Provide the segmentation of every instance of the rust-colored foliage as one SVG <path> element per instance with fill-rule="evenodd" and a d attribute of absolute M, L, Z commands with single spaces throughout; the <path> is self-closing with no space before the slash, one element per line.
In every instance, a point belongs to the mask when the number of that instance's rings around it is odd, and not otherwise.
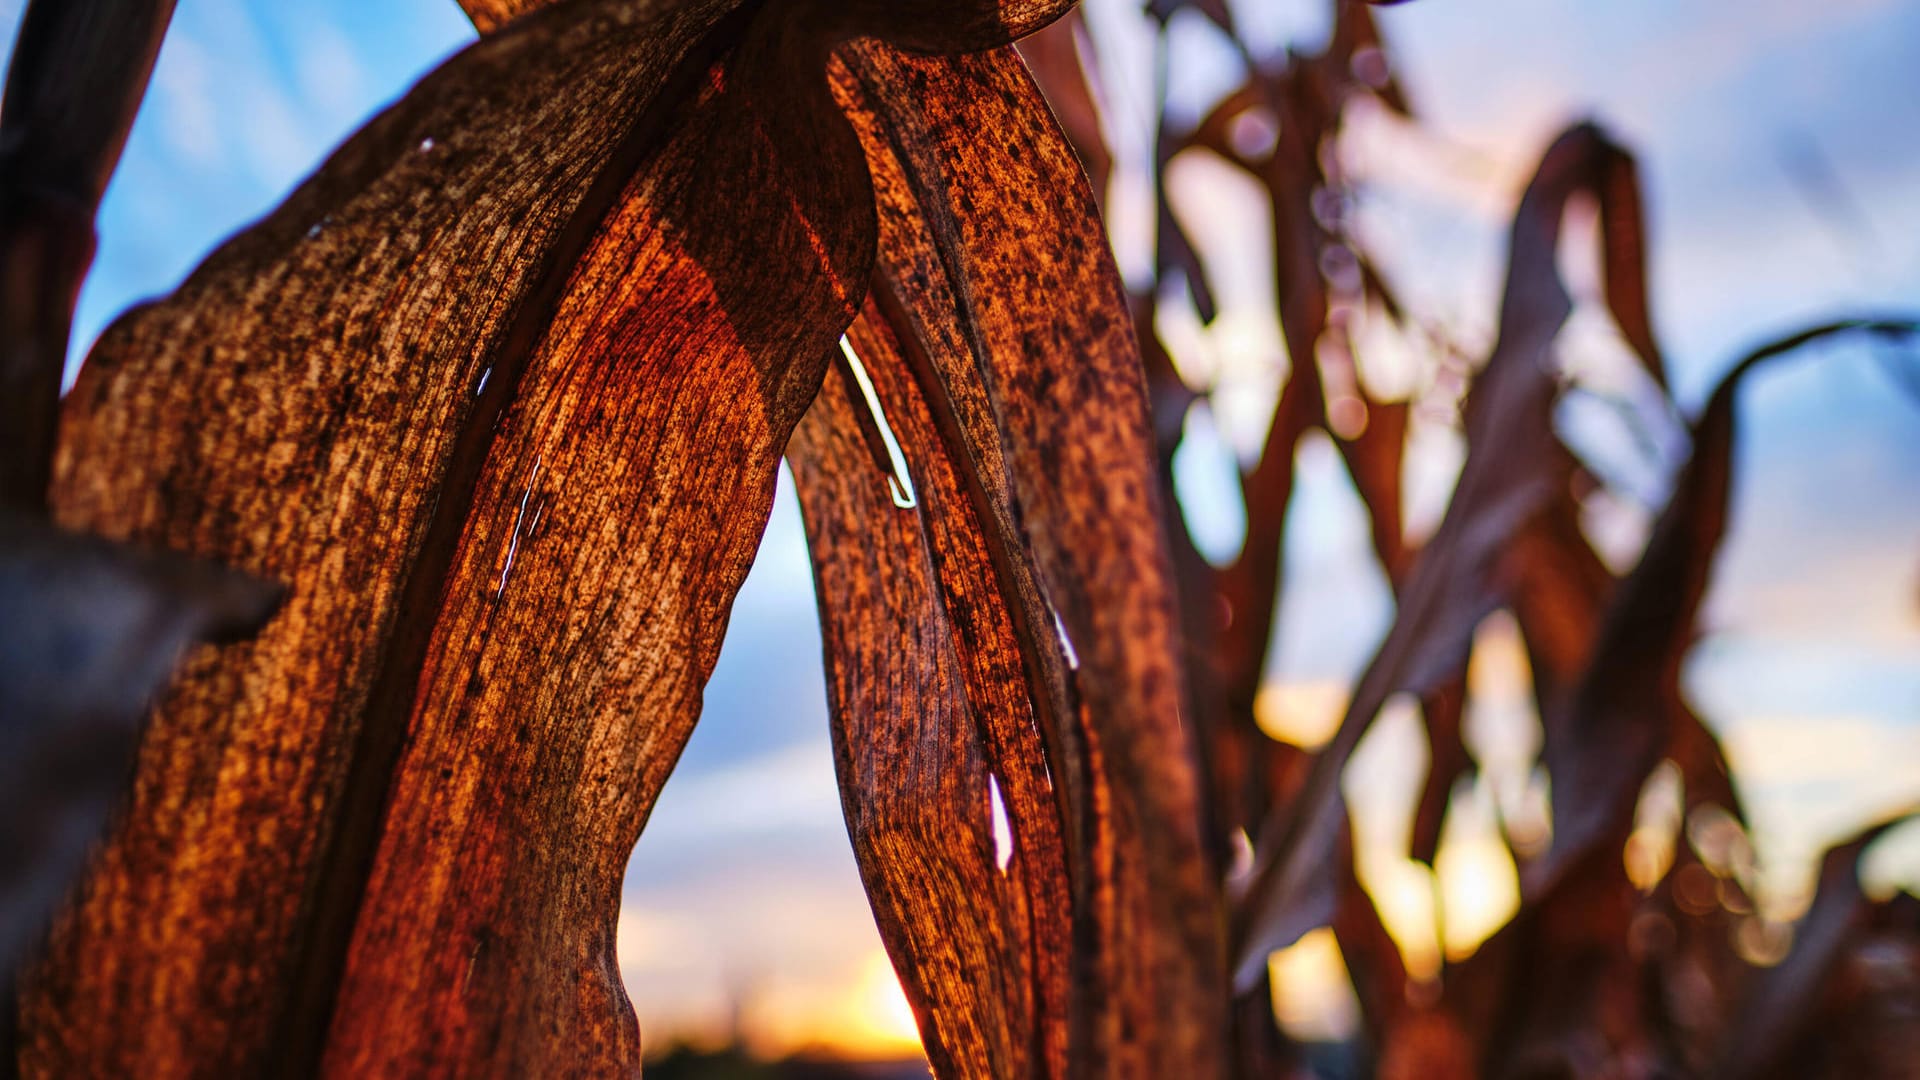
<path fill-rule="evenodd" d="M 94 251 L 93 217 L 124 140 L 173 5 L 160 1 L 111 12 L 105 4 L 36 5 L 23 18 L 0 117 L 0 623 L 0 877 L 0 1004 L 0 1049 L 13 1044 L 13 982 L 23 955 L 66 890 L 123 788 L 142 715 L 187 648 L 200 641 L 230 641 L 255 631 L 279 601 L 279 588 L 241 573 L 175 554 L 142 550 L 59 529 L 45 519 L 58 397 L 72 307 Z"/>
<path fill-rule="evenodd" d="M 1583 188 L 1605 193 L 1617 184 L 1631 185 L 1631 162 L 1596 129 L 1582 126 L 1562 136 L 1548 153 L 1516 213 L 1497 344 L 1474 380 L 1464 419 L 1468 455 L 1445 515 L 1399 591 L 1399 610 L 1388 635 L 1361 676 L 1339 730 L 1319 757 L 1299 798 L 1270 815 L 1249 895 L 1241 964 L 1263 964 L 1265 954 L 1327 918 L 1321 891 L 1342 816 L 1337 777 L 1374 717 L 1396 692 L 1450 699 L 1442 708 L 1446 734 L 1457 740 L 1457 703 L 1475 629 L 1484 617 L 1503 604 L 1516 604 L 1525 634 L 1537 609 L 1552 617 L 1572 614 L 1556 604 L 1515 603 L 1528 589 L 1528 573 L 1554 569 L 1537 559 L 1509 568 L 1512 552 L 1531 550 L 1517 538 L 1543 531 L 1569 493 L 1576 463 L 1552 433 L 1552 404 L 1558 390 L 1549 347 L 1572 307 L 1554 265 L 1560 221 L 1568 196 Z M 1545 638 L 1546 648 L 1535 648 L 1556 683 L 1581 669 L 1586 648 L 1562 640 L 1575 632 L 1558 634 L 1527 633 L 1529 640 Z M 1608 245 L 1609 282 L 1625 275 L 1638 282 L 1638 243 Z M 1624 228 L 1609 220 L 1609 237 L 1639 237 L 1635 219 Z M 1590 555 L 1577 529 L 1557 533 L 1562 542 Z M 1620 271 L 1617 245 L 1637 263 Z M 1442 768 L 1435 772 L 1451 787 L 1453 777 Z M 1656 353 L 1640 353 L 1657 370 Z M 1551 543 L 1551 534 L 1536 537 L 1535 544 Z M 1603 197 L 1603 215 L 1616 213 Z"/>
<path fill-rule="evenodd" d="M 1384 1076 L 1763 1075 L 1879 1067 L 1899 1015 L 1864 949 L 1915 949 L 1911 906 L 1868 903 L 1854 874 L 1863 839 L 1834 852 L 1791 957 L 1763 973 L 1732 952 L 1739 876 L 1690 847 L 1645 895 L 1622 864 L 1637 793 L 1664 759 L 1743 844 L 1739 801 L 1714 736 L 1681 698 L 1678 675 L 1726 515 L 1737 385 L 1759 363 L 1836 332 L 1910 339 L 1907 322 L 1841 322 L 1764 349 L 1735 368 L 1691 426 L 1692 452 L 1636 569 L 1618 581 L 1581 530 L 1582 503 L 1600 483 L 1555 435 L 1553 344 L 1573 306 L 1556 264 L 1569 199 L 1599 204 L 1605 306 L 1655 387 L 1666 381 L 1649 313 L 1636 165 L 1597 125 L 1575 125 L 1550 147 L 1515 211 L 1499 331 L 1461 410 L 1468 457 L 1444 519 L 1423 543 L 1407 535 L 1400 485 L 1414 402 L 1374 399 L 1355 375 L 1352 309 L 1411 319 L 1344 220 L 1333 139 L 1358 98 L 1410 115 L 1367 6 L 1343 0 L 1324 51 L 1248 61 L 1249 78 L 1188 132 L 1159 124 L 1154 164 L 1211 152 L 1253 177 L 1271 201 L 1277 306 L 1291 366 L 1258 458 L 1241 476 L 1247 537 L 1223 567 L 1200 556 L 1172 498 L 1171 460 L 1197 400 L 1154 328 L 1161 291 L 1126 297 L 1100 224 L 1113 157 L 1101 138 L 1097 68 L 1067 1 L 464 0 L 481 37 L 354 136 L 272 214 L 219 248 L 173 295 L 125 314 L 96 345 L 64 405 L 56 397 L 74 296 L 92 251 L 92 218 L 145 82 L 172 3 L 31 2 L 0 114 L 0 619 L 34 628 L 0 639 L 0 971 L 14 971 L 132 761 L 132 794 L 8 1000 L 0 1047 L 29 1075 L 632 1075 L 641 1050 L 612 949 L 621 870 L 689 733 L 786 457 L 799 489 L 817 579 L 840 789 L 861 875 L 940 1076 L 1269 1076 L 1300 1066 L 1268 1003 L 1268 954 L 1323 925 L 1346 951 L 1375 1068 Z M 1396 694 L 1419 700 L 1432 756 L 1411 853 L 1433 862 L 1451 791 L 1475 767 L 1460 734 L 1474 632 L 1497 609 L 1512 610 L 1532 661 L 1555 817 L 1551 848 L 1523 864 L 1521 913 L 1471 957 L 1416 985 L 1359 879 L 1339 778 L 1368 725 Z M 1316 429 L 1333 440 L 1364 504 L 1399 610 L 1330 744 L 1311 754 L 1271 739 L 1254 720 L 1272 636 L 1296 449 Z M 1161 185 L 1155 270 L 1211 319 L 1213 284 Z M 1151 3 L 1162 25 L 1190 7 L 1238 44 L 1229 5 Z M 1838 1017 L 1857 1028 L 1859 1054 L 1820 1045 L 1809 1032 Z M 162 694 L 182 649 L 255 635 L 193 656 Z M 1235 137 L 1246 121 L 1272 130 L 1270 146 Z M 157 695 L 136 755 L 133 722 Z"/>
<path fill-rule="evenodd" d="M 969 679 L 1008 799 L 1023 874 L 1031 878 L 1037 1007 L 1071 989 L 1079 1015 L 1054 1014 L 1035 1026 L 1051 1068 L 1065 1067 L 1056 1047 L 1089 1073 L 1149 1074 L 1182 1064 L 1210 1075 L 1224 1026 L 1217 892 L 1200 852 L 1197 791 L 1179 725 L 1172 586 L 1161 553 L 1143 392 L 1119 286 L 1083 177 L 1011 54 L 937 66 L 863 49 L 849 52 L 845 96 L 871 157 L 883 242 L 872 302 L 855 342 L 889 414 L 914 418 L 908 472 L 921 484 L 920 452 L 933 479 L 923 513 L 937 524 L 927 542 L 903 546 L 910 563 L 951 545 L 973 552 L 970 562 L 933 554 L 935 574 L 976 580 L 941 606 L 982 609 L 960 625 L 959 659 L 971 667 L 986 648 L 1026 661 L 986 684 Z M 896 572 L 885 563 L 840 584 L 828 559 L 873 525 L 867 508 L 823 503 L 809 434 L 792 454 L 810 532 L 838 538 L 814 545 L 829 636 L 840 594 Z M 828 647 L 840 698 L 839 657 L 894 649 L 895 635 L 871 623 Z M 1037 231 L 1024 207 L 973 193 L 1053 191 L 1063 209 L 1054 227 Z M 1047 288 L 1087 301 L 1074 318 L 1020 302 Z M 900 858 L 863 858 L 870 884 L 906 872 Z M 863 799 L 900 796 L 881 785 L 848 799 L 858 841 Z M 916 718 L 877 695 L 866 706 L 912 727 Z M 1071 921 L 1050 910 L 1064 888 L 1072 894 Z M 1125 1034 L 1158 1027 L 1166 1033 L 1161 1047 Z M 952 934 L 946 922 L 922 917 L 921 933 Z M 1065 934 L 1069 925 L 1083 936 L 1074 962 Z M 1071 1040 L 1059 1024 L 1085 1025 Z M 1033 730 L 1047 755 L 1033 756 Z M 924 977 L 906 967 L 910 987 Z M 987 805 L 976 783 L 973 806 Z"/>
<path fill-rule="evenodd" d="M 1552 347 L 1573 306 L 1557 268 L 1562 218 L 1574 195 L 1599 207 L 1602 296 L 1621 339 L 1659 390 L 1667 385 L 1648 305 L 1640 192 L 1633 157 L 1591 123 L 1568 129 L 1546 153 L 1514 216 L 1497 343 L 1473 374 L 1461 416 L 1468 456 L 1440 527 L 1417 548 L 1403 530 L 1399 481 L 1410 403 L 1374 401 L 1353 377 L 1347 310 L 1366 306 L 1408 329 L 1408 315 L 1333 208 L 1344 188 L 1331 147 L 1348 103 L 1369 95 L 1403 116 L 1408 110 L 1365 7 L 1337 0 L 1334 30 L 1322 53 L 1247 60 L 1250 77 L 1188 133 L 1161 128 L 1158 166 L 1182 152 L 1210 152 L 1254 177 L 1271 197 L 1277 308 L 1291 364 L 1258 458 L 1241 473 L 1247 533 L 1240 551 L 1219 568 L 1201 558 L 1173 507 L 1171 465 L 1187 410 L 1207 392 L 1186 386 L 1156 332 L 1156 304 L 1176 274 L 1203 322 L 1211 318 L 1207 270 L 1159 194 L 1159 288 L 1134 302 L 1154 410 L 1210 810 L 1209 843 L 1224 854 L 1238 828 L 1253 835 L 1255 860 L 1247 878 L 1233 882 L 1237 1047 L 1275 1043 L 1243 1029 L 1266 1024 L 1267 954 L 1321 925 L 1335 928 L 1358 992 L 1370 1059 L 1384 1076 L 1711 1074 L 1785 1062 L 1788 1044 L 1726 1034 L 1753 1020 L 1761 985 L 1790 985 L 1800 1006 L 1828 995 L 1828 968 L 1761 974 L 1731 946 L 1742 921 L 1722 902 L 1675 897 L 1674 880 L 1706 882 L 1750 911 L 1732 867 L 1707 868 L 1683 841 L 1679 866 L 1647 897 L 1629 879 L 1622 856 L 1641 786 L 1665 758 L 1678 767 L 1686 813 L 1716 812 L 1743 846 L 1741 804 L 1715 738 L 1680 696 L 1679 672 L 1725 518 L 1736 385 L 1752 366 L 1830 333 L 1855 331 L 1908 340 L 1910 323 L 1837 323 L 1770 346 L 1733 370 L 1692 428 L 1693 451 L 1637 568 L 1618 582 L 1581 528 L 1582 504 L 1600 483 L 1556 435 L 1553 410 L 1565 387 Z M 1531 665 L 1553 795 L 1553 847 L 1536 859 L 1521 849 L 1522 909 L 1512 923 L 1432 986 L 1414 984 L 1354 873 L 1339 777 L 1362 735 L 1392 695 L 1418 697 L 1432 763 L 1415 811 L 1411 855 L 1431 862 L 1454 784 L 1475 767 L 1460 737 L 1467 661 L 1481 620 L 1502 607 L 1514 613 Z M 1359 681 L 1334 739 L 1311 755 L 1268 738 L 1253 721 L 1280 593 L 1279 558 L 1298 442 L 1316 427 L 1331 436 L 1370 515 L 1375 552 L 1397 595 L 1398 615 Z M 1863 944 L 1860 934 L 1819 928 L 1836 917 L 1814 912 L 1804 930 L 1837 950 Z M 1237 132 L 1249 117 L 1277 135 L 1256 153 Z M 1275 1066 L 1242 1051 L 1241 1070 L 1257 1075 Z M 1186 4 L 1152 5 L 1163 23 Z M 1193 4 L 1230 35 L 1231 21 Z"/>
<path fill-rule="evenodd" d="M 288 601 L 258 640 L 193 666 L 156 708 L 131 802 L 21 991 L 20 1063 L 33 1073 L 632 1071 L 639 1043 L 613 958 L 613 918 L 623 862 L 697 714 L 728 610 L 766 520 L 776 464 L 818 389 L 836 340 L 877 282 L 858 333 L 890 408 L 924 411 L 913 466 L 925 470 L 931 535 L 977 558 L 871 611 L 875 581 L 838 557 L 885 550 L 818 541 L 828 633 L 856 621 L 837 654 L 837 721 L 850 820 L 895 951 L 944 1065 L 971 1073 L 1214 1074 L 1225 1025 L 1218 889 L 1198 843 L 1197 783 L 1178 721 L 1179 670 L 1143 395 L 1128 317 L 1082 173 L 1012 52 L 908 58 L 1002 45 L 1068 5 L 473 4 L 487 34 L 348 142 L 271 216 L 219 249 L 175 295 L 111 328 L 63 410 L 52 513 L 64 526 L 235 564 L 286 583 Z M 952 938 L 946 898 L 978 903 L 992 890 L 943 895 L 939 872 L 995 874 L 991 853 L 942 863 L 931 836 L 902 847 L 895 767 L 965 796 L 976 821 L 988 797 L 979 739 L 1019 825 L 1018 890 Z M 866 434 L 835 454 L 837 376 L 815 428 L 794 445 L 817 535 L 878 525 L 857 501 L 887 491 Z M 953 648 L 966 676 L 919 710 L 871 693 L 861 656 L 932 617 L 926 664 Z M 886 762 L 887 778 L 861 770 L 899 731 L 931 756 Z M 1069 288 L 1084 301 L 1037 304 L 1041 286 Z M 981 611 L 937 628 L 970 589 Z"/>

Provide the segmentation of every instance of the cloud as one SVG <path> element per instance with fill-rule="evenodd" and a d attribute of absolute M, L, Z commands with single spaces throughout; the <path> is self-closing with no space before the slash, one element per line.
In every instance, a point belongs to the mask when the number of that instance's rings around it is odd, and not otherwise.
<path fill-rule="evenodd" d="M 662 794 L 644 843 L 661 848 L 680 845 L 710 847 L 743 835 L 843 828 L 834 766 L 826 745 L 812 741 L 769 755 L 708 772 L 673 777 Z"/>
<path fill-rule="evenodd" d="M 1920 714 L 1920 665 L 1911 642 L 1830 639 L 1818 632 L 1809 634 L 1724 632 L 1701 641 L 1689 656 L 1682 681 L 1687 693 L 1709 717 L 1731 724 L 1751 717 L 1845 715 L 1885 725 L 1912 724 Z"/>
<path fill-rule="evenodd" d="M 325 115 L 355 115 L 364 107 L 363 103 L 371 97 L 363 64 L 354 46 L 337 25 L 321 18 L 308 18 L 301 23 L 293 64 L 295 81 L 303 99 Z"/>
<path fill-rule="evenodd" d="M 746 1028 L 777 1044 L 766 1049 L 785 1051 L 812 1040 L 859 1043 L 871 1034 L 863 1030 L 861 999 L 871 999 L 872 959 L 880 950 L 879 937 L 845 841 L 840 857 L 717 845 L 700 864 L 662 881 L 630 881 L 620 920 L 618 944 L 622 971 L 649 1046 L 658 1047 L 675 1038 L 723 1039 L 731 1016 L 739 1013 Z M 642 859 L 636 859 L 634 875 L 642 875 Z"/>
<path fill-rule="evenodd" d="M 214 89 L 204 48 L 188 34 L 173 34 L 165 44 L 165 63 L 157 63 L 149 90 L 148 107 L 153 110 L 166 146 L 187 168 L 208 169 L 219 167 L 224 155 L 224 141 L 216 108 Z"/>

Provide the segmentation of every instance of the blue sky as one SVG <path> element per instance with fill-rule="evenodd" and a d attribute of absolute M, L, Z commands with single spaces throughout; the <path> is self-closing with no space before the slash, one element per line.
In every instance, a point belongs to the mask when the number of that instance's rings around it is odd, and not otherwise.
<path fill-rule="evenodd" d="M 1574 0 L 1421 0 L 1380 14 L 1426 133 L 1360 117 L 1345 152 L 1366 187 L 1362 228 L 1410 303 L 1471 339 L 1492 327 L 1505 215 L 1539 148 L 1570 118 L 1595 115 L 1637 150 L 1647 183 L 1655 312 L 1683 403 L 1691 408 L 1743 347 L 1834 312 L 1920 308 L 1920 5 L 1881 0 L 1578 3 Z M 1785 889 L 1812 847 L 1920 788 L 1920 400 L 1901 394 L 1878 357 L 1839 349 L 1755 382 L 1744 415 L 1734 526 L 1687 685 L 1745 772 Z M 784 488 L 759 562 L 739 600 L 701 724 L 634 857 L 621 951 L 644 1026 L 654 1034 L 711 1027 L 739 993 L 780 1041 L 891 1007 L 872 985 L 875 938 L 841 824 L 832 779 L 810 581 L 796 509 Z M 267 210 L 363 119 L 473 35 L 455 6 L 444 0 L 181 0 L 153 85 L 101 214 L 101 248 L 77 315 L 75 358 L 116 312 L 171 287 L 221 238 Z M 1326 447 L 1309 447 L 1287 557 L 1293 582 L 1275 648 L 1278 671 L 1299 687 L 1335 685 L 1360 667 L 1390 612 L 1355 503 Z M 1269 301 L 1255 269 L 1222 287 L 1224 329 L 1206 345 L 1229 390 L 1181 465 L 1188 512 L 1202 536 L 1230 542 L 1236 526 L 1219 488 L 1271 399 L 1274 350 Z M 1131 0 L 1088 0 L 1096 35 L 1109 58 L 1121 149 L 1140 136 L 1143 40 Z M 1245 262 L 1234 236 L 1250 234 L 1247 193 L 1203 166 L 1189 169 L 1182 208 L 1207 254 Z M 1202 30 L 1186 27 L 1176 54 L 1176 103 L 1196 112 L 1234 76 Z M 1259 42 L 1312 42 L 1325 28 L 1316 3 L 1237 3 Z M 1140 175 L 1122 170 L 1112 216 L 1123 267 L 1139 263 Z M 1876 858 L 1880 875 L 1920 879 L 1920 843 L 1907 836 Z M 1443 491 L 1453 450 L 1442 433 L 1427 442 L 1431 489 Z M 21 0 L 0 0 L 0 40 L 10 44 Z M 1390 750 L 1369 752 L 1385 771 L 1406 766 Z M 1823 163 L 1808 180 L 1809 146 Z"/>

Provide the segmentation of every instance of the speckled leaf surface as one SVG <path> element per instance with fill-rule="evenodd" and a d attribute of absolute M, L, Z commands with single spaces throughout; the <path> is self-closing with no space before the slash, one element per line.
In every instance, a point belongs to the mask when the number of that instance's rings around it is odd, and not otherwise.
<path fill-rule="evenodd" d="M 0 973 L 11 974 L 82 866 L 130 772 L 141 717 L 193 644 L 235 640 L 257 629 L 278 602 L 279 589 L 241 573 L 167 553 L 142 551 L 58 530 L 24 513 L 0 511 L 0 690 Z"/>
<path fill-rule="evenodd" d="M 196 671 L 160 706 L 142 750 L 133 806 L 59 930 L 23 1001 L 24 1062 L 31 1071 L 180 1075 L 290 1067 L 334 1072 L 467 1070 L 513 1075 L 540 1064 L 594 1074 L 637 1069 L 638 1038 L 612 956 L 618 882 L 629 847 L 698 710 L 699 691 L 767 513 L 777 457 L 865 283 L 873 226 L 857 150 L 825 93 L 824 44 L 785 22 L 734 13 L 734 5 L 581 3 L 535 14 L 462 53 L 349 142 L 274 214 L 218 251 L 174 296 L 124 317 L 104 336 L 68 403 L 54 507 L 65 524 L 216 557 L 288 582 L 288 607 L 258 644 Z"/>
<path fill-rule="evenodd" d="M 1075 1075 L 1212 1075 L 1220 1068 L 1225 1014 L 1219 896 L 1198 836 L 1199 804 L 1188 733 L 1182 726 L 1179 641 L 1158 507 L 1143 383 L 1124 303 L 1085 179 L 1022 67 L 1010 52 L 941 61 L 916 59 L 879 46 L 842 49 L 850 75 L 841 92 L 868 149 L 880 215 L 881 249 L 874 295 L 941 438 L 940 451 L 966 491 L 1017 637 L 1064 839 L 1075 941 L 1067 1057 Z M 1045 848 L 1017 852 L 1038 862 Z"/>

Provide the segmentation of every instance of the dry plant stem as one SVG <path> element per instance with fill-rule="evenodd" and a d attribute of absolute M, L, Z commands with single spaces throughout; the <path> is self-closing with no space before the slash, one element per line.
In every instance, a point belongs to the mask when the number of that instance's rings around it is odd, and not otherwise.
<path fill-rule="evenodd" d="M 1292 794 L 1305 755 L 1269 739 L 1254 722 L 1253 703 L 1261 684 L 1282 588 L 1280 558 L 1297 448 L 1309 431 L 1328 428 L 1320 368 L 1325 344 L 1346 350 L 1344 329 L 1329 325 L 1331 294 L 1319 259 L 1323 252 L 1348 243 L 1319 220 L 1314 199 L 1333 182 L 1325 172 L 1323 149 L 1339 127 L 1344 101 L 1355 94 L 1376 93 L 1399 111 L 1405 108 L 1391 82 L 1377 90 L 1355 81 L 1355 50 L 1379 42 L 1365 9 L 1340 4 L 1333 39 L 1321 56 L 1292 56 L 1281 71 L 1256 70 L 1248 84 L 1218 105 L 1194 131 L 1178 137 L 1161 126 L 1159 159 L 1199 146 L 1244 169 L 1267 190 L 1272 210 L 1276 299 L 1290 362 L 1288 377 L 1258 460 L 1241 481 L 1248 525 L 1241 549 L 1229 565 L 1216 573 L 1195 556 L 1183 563 L 1183 591 L 1190 633 L 1209 642 L 1195 665 L 1207 687 L 1197 694 L 1207 745 L 1215 849 L 1226 852 L 1234 829 L 1253 830 Z M 1369 513 L 1377 553 L 1391 580 L 1400 584 L 1407 561 L 1398 508 L 1399 464 L 1404 452 L 1406 404 L 1368 402 L 1368 425 L 1358 438 L 1334 437 Z M 1203 269 L 1166 207 L 1163 191 L 1159 232 L 1161 265 L 1180 270 L 1204 316 L 1210 294 Z M 1255 160 L 1236 149 L 1230 130 L 1237 119 L 1258 108 L 1269 110 L 1278 132 L 1273 147 Z M 1156 404 L 1171 416 L 1183 415 L 1190 393 L 1176 378 L 1165 380 Z M 1164 463 L 1179 432 L 1169 420 L 1161 449 Z M 1143 337 L 1152 337 L 1151 318 L 1141 324 Z M 1177 537 L 1184 533 L 1184 522 L 1170 523 Z M 1191 550 L 1190 540 L 1176 540 L 1176 547 Z"/>
<path fill-rule="evenodd" d="M 22 17 L 0 109 L 0 503 L 37 510 L 45 507 L 57 428 L 58 400 L 74 304 L 95 250 L 93 219 L 138 107 L 174 6 L 172 0 L 35 0 Z"/>

